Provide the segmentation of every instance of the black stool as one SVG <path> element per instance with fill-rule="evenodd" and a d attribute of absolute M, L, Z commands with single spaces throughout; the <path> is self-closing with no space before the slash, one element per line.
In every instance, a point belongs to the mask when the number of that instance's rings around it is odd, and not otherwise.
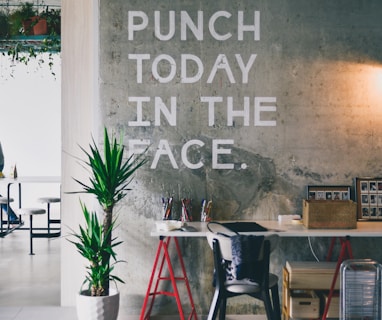
<path fill-rule="evenodd" d="M 50 205 L 53 203 L 60 203 L 60 198 L 56 197 L 42 197 L 37 200 L 41 203 L 46 203 L 47 205 L 47 224 L 48 236 L 46 237 L 59 237 L 61 233 L 61 228 L 59 227 L 51 228 L 51 224 L 59 224 L 61 223 L 61 219 L 51 219 L 50 214 Z M 54 230 L 59 230 L 59 232 L 51 233 L 51 229 Z"/>
<path fill-rule="evenodd" d="M 38 215 L 45 214 L 46 210 L 45 209 L 37 208 L 21 208 L 17 210 L 20 215 L 29 216 L 30 220 L 30 224 L 29 228 L 30 232 L 30 255 L 34 255 L 33 250 L 33 238 L 46 237 L 46 234 L 34 233 L 33 232 L 33 217 L 34 215 Z"/>

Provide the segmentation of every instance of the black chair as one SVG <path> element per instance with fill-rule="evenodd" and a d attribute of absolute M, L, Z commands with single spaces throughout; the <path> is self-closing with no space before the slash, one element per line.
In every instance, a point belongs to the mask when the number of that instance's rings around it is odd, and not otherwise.
<path fill-rule="evenodd" d="M 258 259 L 253 259 L 253 266 L 249 268 L 255 273 L 248 278 L 241 279 L 233 278 L 231 274 L 232 270 L 232 262 L 233 258 L 231 237 L 214 233 L 208 233 L 207 236 L 208 241 L 213 250 L 215 271 L 214 278 L 215 291 L 208 315 L 208 320 L 215 320 L 219 311 L 219 320 L 225 320 L 227 299 L 232 297 L 246 294 L 252 297 L 263 301 L 264 303 L 268 320 L 281 320 L 281 314 L 278 287 L 278 277 L 269 272 L 270 248 L 270 241 L 262 236 L 258 236 L 262 240 L 257 242 L 260 247 L 256 248 L 250 248 L 250 252 L 244 254 L 256 254 Z"/>

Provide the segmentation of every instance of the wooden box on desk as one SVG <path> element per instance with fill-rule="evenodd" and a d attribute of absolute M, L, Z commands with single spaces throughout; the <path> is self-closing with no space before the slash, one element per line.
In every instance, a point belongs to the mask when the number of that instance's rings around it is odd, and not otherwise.
<path fill-rule="evenodd" d="M 350 200 L 307 200 L 303 199 L 303 223 L 305 227 L 312 229 L 355 229 L 357 226 L 357 207 L 356 203 Z"/>

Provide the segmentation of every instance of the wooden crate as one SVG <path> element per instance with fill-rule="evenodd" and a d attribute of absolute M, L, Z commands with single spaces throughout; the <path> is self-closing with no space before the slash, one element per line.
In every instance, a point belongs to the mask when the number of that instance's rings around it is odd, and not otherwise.
<path fill-rule="evenodd" d="M 353 229 L 357 228 L 357 207 L 356 203 L 350 200 L 338 200 L 340 201 L 332 200 L 307 200 L 303 199 L 303 223 L 305 227 L 312 229 Z"/>
<path fill-rule="evenodd" d="M 339 293 L 337 290 L 333 295 L 331 299 L 331 300 L 327 315 L 327 318 L 339 318 L 340 308 L 340 300 Z M 328 298 L 329 292 L 321 292 L 320 297 L 322 307 L 323 306 L 325 306 L 327 302 Z"/>
<path fill-rule="evenodd" d="M 297 290 L 291 292 L 290 299 L 290 312 L 289 316 L 292 318 L 302 318 L 315 319 L 319 318 L 320 312 L 320 301 L 318 297 L 313 290 Z"/>
<path fill-rule="evenodd" d="M 293 300 L 292 297 L 296 292 L 303 291 L 314 291 L 317 296 L 319 293 L 322 298 L 322 293 L 327 293 L 331 287 L 336 267 L 336 262 L 320 262 L 310 261 L 306 262 L 298 261 L 287 261 L 283 269 L 283 283 L 282 306 L 282 320 L 288 320 L 295 319 L 297 310 L 299 312 L 303 310 L 295 308 L 305 307 L 303 302 L 300 306 L 299 298 Z M 336 304 L 338 300 L 333 298 L 329 310 L 331 315 L 337 315 Z M 338 295 L 340 286 L 340 277 L 338 277 L 334 288 L 335 297 Z M 325 298 L 320 301 L 320 314 L 322 315 L 325 304 Z M 310 305 L 308 300 L 306 306 Z M 309 308 L 304 311 L 309 312 Z M 292 306 L 293 301 L 296 303 Z"/>
<path fill-rule="evenodd" d="M 319 289 L 326 290 L 330 289 L 334 276 L 336 266 L 336 262 L 326 262 L 304 261 L 286 261 L 286 267 L 288 274 L 289 289 Z M 337 279 L 334 289 L 339 289 L 340 285 L 339 276 Z"/>

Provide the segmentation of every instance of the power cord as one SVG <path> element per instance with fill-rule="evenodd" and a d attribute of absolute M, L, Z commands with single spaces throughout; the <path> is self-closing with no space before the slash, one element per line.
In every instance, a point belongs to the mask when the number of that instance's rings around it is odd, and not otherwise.
<path fill-rule="evenodd" d="M 318 263 L 320 261 L 316 254 L 315 253 L 313 249 L 311 241 L 311 237 L 308 237 L 309 246 L 312 254 Z"/>

